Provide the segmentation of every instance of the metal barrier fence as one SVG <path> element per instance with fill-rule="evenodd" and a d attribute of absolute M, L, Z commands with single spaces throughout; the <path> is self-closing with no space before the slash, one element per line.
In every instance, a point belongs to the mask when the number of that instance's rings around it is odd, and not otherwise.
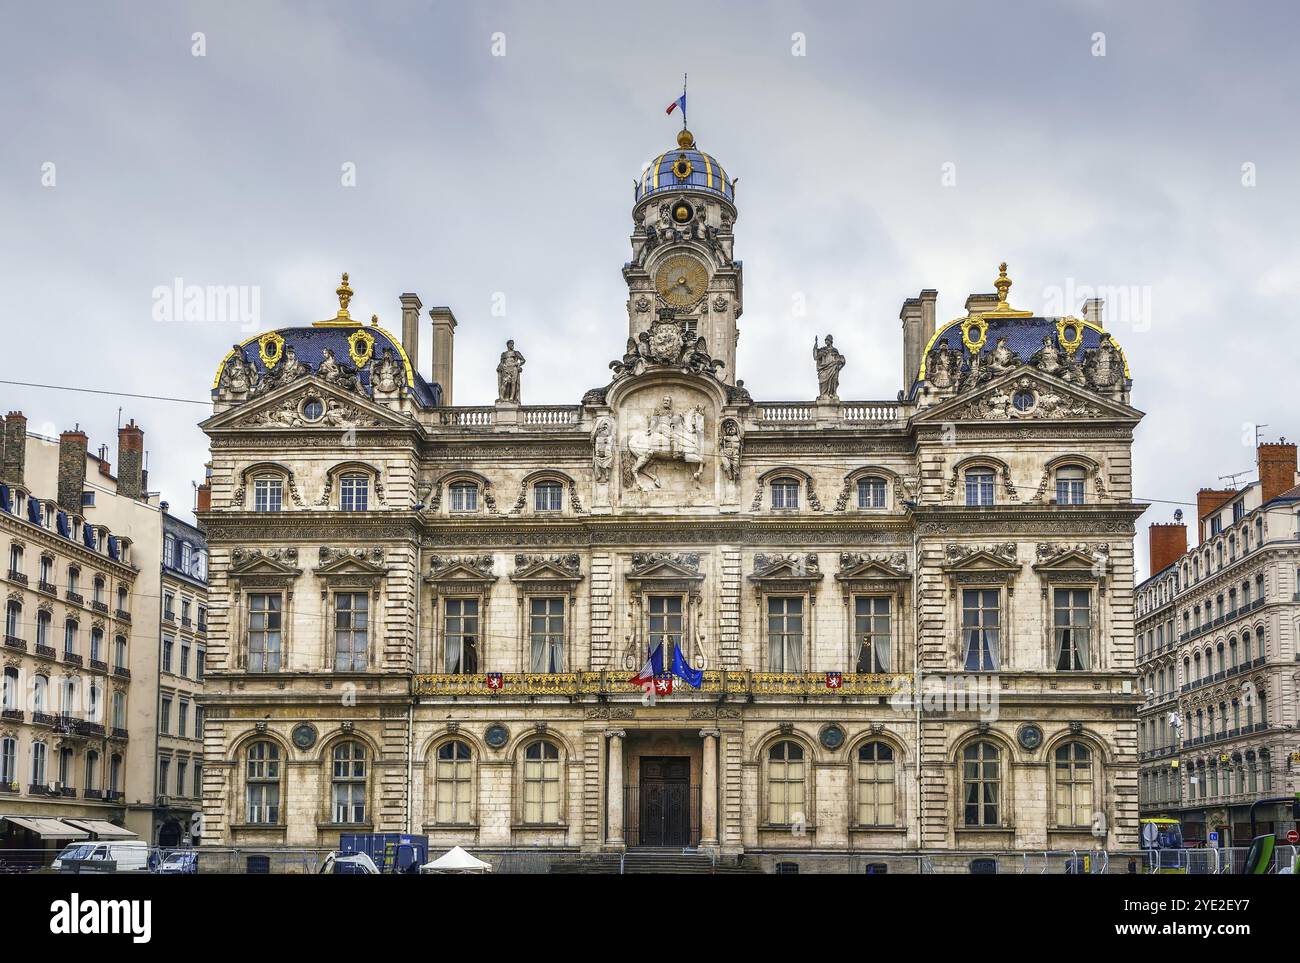
<path fill-rule="evenodd" d="M 769 874 L 901 874 L 1093 875 L 1174 872 L 1194 875 L 1239 874 L 1244 870 L 1248 848 L 1160 850 L 1154 860 L 1150 851 L 1011 851 L 901 853 L 749 852 L 740 857 L 738 868 Z M 146 865 L 136 871 L 169 874 L 317 874 L 331 849 L 316 849 L 201 847 L 183 850 L 150 848 Z M 475 850 L 475 854 L 490 861 L 498 874 L 547 874 L 562 864 L 591 862 L 591 856 L 574 850 Z M 0 850 L 0 875 L 55 871 L 51 865 L 60 851 L 48 850 Z M 1300 872 L 1300 846 L 1277 845 L 1266 873 Z M 597 871 L 618 872 L 619 860 L 608 855 L 609 867 Z M 89 860 L 77 868 L 83 873 L 97 870 Z M 717 865 L 737 867 L 735 861 L 723 857 Z"/>

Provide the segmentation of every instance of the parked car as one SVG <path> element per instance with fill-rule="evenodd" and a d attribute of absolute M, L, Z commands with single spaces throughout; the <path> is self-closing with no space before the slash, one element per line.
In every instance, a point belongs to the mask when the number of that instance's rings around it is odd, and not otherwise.
<path fill-rule="evenodd" d="M 198 873 L 198 854 L 193 850 L 176 850 L 166 854 L 155 869 L 153 873 L 164 875 L 190 875 Z"/>
<path fill-rule="evenodd" d="M 150 847 L 145 841 L 107 841 L 71 843 L 63 850 L 51 865 L 52 871 L 66 873 L 107 873 L 148 872 L 150 868 Z"/>

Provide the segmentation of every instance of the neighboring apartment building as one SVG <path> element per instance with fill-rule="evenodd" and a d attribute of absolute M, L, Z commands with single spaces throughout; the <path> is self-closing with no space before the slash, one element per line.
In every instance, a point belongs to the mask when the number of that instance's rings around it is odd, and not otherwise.
<path fill-rule="evenodd" d="M 0 720 L 0 848 L 52 850 L 73 839 L 116 835 L 150 837 L 154 792 L 155 707 L 158 672 L 157 642 L 161 517 L 156 498 L 147 493 L 142 430 L 132 422 L 119 430 L 117 474 L 103 455 L 89 454 L 87 435 L 77 430 L 64 432 L 57 440 L 28 433 L 24 414 L 14 411 L 4 418 L 0 471 L 0 548 L 6 556 L 0 575 L 5 607 L 3 716 Z"/>
<path fill-rule="evenodd" d="M 203 686 L 207 625 L 207 547 L 201 530 L 169 514 L 163 502 L 162 588 L 160 674 L 158 690 L 158 732 L 156 805 L 152 838 L 161 846 L 171 847 L 198 841 L 196 815 L 201 808 L 203 761 L 202 748 L 203 710 L 197 698 Z"/>
<path fill-rule="evenodd" d="M 350 317 L 346 274 L 334 317 L 257 334 L 220 360 L 213 383 L 211 506 L 198 514 L 212 550 L 203 842 L 240 849 L 337 846 L 340 833 L 359 830 L 428 832 L 436 843 L 557 859 L 634 847 L 698 846 L 728 856 L 838 858 L 874 851 L 944 853 L 959 861 L 991 850 L 1129 848 L 1137 846 L 1137 755 L 1132 617 L 1134 503 L 1130 475 L 1132 433 L 1143 414 L 1131 406 L 1129 369 L 1094 300 L 1076 317 L 1044 317 L 1010 306 L 1005 264 L 991 292 L 969 296 L 962 316 L 936 326 L 934 290 L 903 302 L 901 393 L 884 401 L 841 401 L 837 384 L 845 359 L 826 336 L 802 360 L 816 400 L 755 401 L 736 370 L 743 269 L 733 255 L 737 214 L 732 177 L 685 132 L 636 182 L 625 320 L 598 334 L 616 358 L 574 405 L 521 405 L 522 353 L 509 342 L 497 368 L 497 404 L 456 407 L 453 398 L 453 314 L 432 308 L 433 369 L 417 372 L 421 299 L 401 295 L 402 339 Z M 655 679 L 656 697 L 629 681 L 657 652 L 679 677 Z M 576 383 L 580 372 L 529 368 L 525 376 Z M 957 692 L 993 699 L 987 713 Z M 880 350 L 898 342 L 881 326 Z"/>
<path fill-rule="evenodd" d="M 1140 682 L 1147 698 L 1139 712 L 1141 814 L 1174 816 L 1182 820 L 1187 841 L 1204 842 L 1215 832 L 1220 845 L 1249 843 L 1251 803 L 1258 798 L 1290 794 L 1300 787 L 1300 740 L 1296 732 L 1300 668 L 1300 498 L 1296 444 L 1283 442 L 1257 446 L 1258 480 L 1240 489 L 1202 489 L 1197 496 L 1197 545 L 1189 551 L 1180 512 L 1175 523 L 1149 527 L 1151 576 L 1134 589 Z M 1290 812 L 1269 805 L 1257 813 L 1258 832 L 1291 829 Z"/>

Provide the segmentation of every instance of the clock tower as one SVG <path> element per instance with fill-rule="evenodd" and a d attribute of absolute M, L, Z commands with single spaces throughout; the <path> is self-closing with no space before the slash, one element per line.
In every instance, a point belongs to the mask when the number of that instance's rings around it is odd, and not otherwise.
<path fill-rule="evenodd" d="M 661 311 L 667 309 L 685 323 L 692 338 L 704 336 L 710 354 L 726 363 L 717 376 L 729 385 L 736 382 L 735 361 L 738 333 L 737 322 L 742 310 L 742 263 L 733 259 L 733 228 L 737 213 L 734 201 L 734 181 L 714 157 L 699 150 L 690 131 L 684 128 L 677 137 L 677 147 L 658 156 L 636 180 L 633 211 L 632 258 L 622 269 L 628 288 L 629 337 L 634 340 L 648 330 Z"/>

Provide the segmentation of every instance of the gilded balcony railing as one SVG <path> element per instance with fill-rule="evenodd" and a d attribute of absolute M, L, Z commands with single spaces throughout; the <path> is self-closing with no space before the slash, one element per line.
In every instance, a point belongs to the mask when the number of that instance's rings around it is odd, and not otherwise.
<path fill-rule="evenodd" d="M 412 692 L 416 696 L 527 696 L 636 695 L 642 693 L 642 687 L 629 682 L 632 672 L 607 670 L 560 673 L 535 673 L 423 674 L 414 676 Z M 680 679 L 673 679 L 673 695 L 679 695 L 697 692 L 710 695 L 791 695 L 832 698 L 852 695 L 885 696 L 911 691 L 911 676 L 907 674 L 869 674 L 822 672 L 780 673 L 743 670 L 710 670 L 705 672 L 701 688 L 693 689 Z"/>

